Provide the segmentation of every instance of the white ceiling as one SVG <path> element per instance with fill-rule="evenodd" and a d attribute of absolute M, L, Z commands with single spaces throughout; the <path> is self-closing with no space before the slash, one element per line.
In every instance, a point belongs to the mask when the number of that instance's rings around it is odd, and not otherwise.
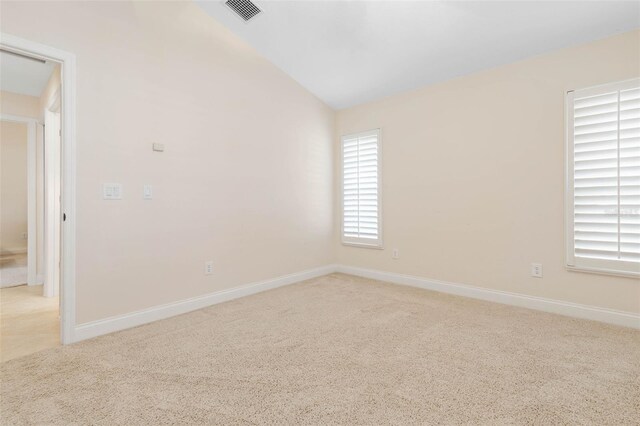
<path fill-rule="evenodd" d="M 266 1 L 254 0 L 264 12 L 246 24 L 220 1 L 196 1 L 203 9 L 246 41 L 268 59 L 329 105 L 337 109 L 348 107 L 414 88 L 519 60 L 548 51 L 594 40 L 640 27 L 640 2 L 598 1 Z"/>
<path fill-rule="evenodd" d="M 0 52 L 0 90 L 26 95 L 39 97 L 43 92 L 56 64 L 49 61 L 44 63 L 2 52 Z"/>

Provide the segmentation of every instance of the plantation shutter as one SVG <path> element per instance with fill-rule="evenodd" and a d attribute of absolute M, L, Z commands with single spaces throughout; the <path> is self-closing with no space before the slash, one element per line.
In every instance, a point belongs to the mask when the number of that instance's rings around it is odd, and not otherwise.
<path fill-rule="evenodd" d="M 640 271 L 640 80 L 576 91 L 570 96 L 569 109 L 569 153 L 573 160 L 569 165 L 572 194 L 570 220 L 573 229 L 569 256 L 570 266 L 636 273 Z"/>
<path fill-rule="evenodd" d="M 342 137 L 342 194 L 343 216 L 342 239 L 343 243 L 377 247 L 381 247 L 382 241 L 381 237 L 380 192 L 380 130 L 375 130 Z"/>

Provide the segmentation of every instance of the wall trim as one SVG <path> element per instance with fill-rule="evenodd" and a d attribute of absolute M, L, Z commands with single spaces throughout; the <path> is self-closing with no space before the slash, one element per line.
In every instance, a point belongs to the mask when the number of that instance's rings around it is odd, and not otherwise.
<path fill-rule="evenodd" d="M 28 248 L 26 247 L 23 247 L 19 248 L 8 248 L 2 251 L 4 252 L 14 254 L 27 254 L 28 250 Z"/>
<path fill-rule="evenodd" d="M 63 344 L 72 343 L 75 325 L 76 295 L 75 285 L 76 269 L 76 142 L 75 134 L 76 113 L 76 59 L 75 54 L 9 34 L 0 32 L 0 45 L 3 49 L 38 58 L 55 61 L 61 64 L 62 103 L 61 144 L 62 150 L 61 167 L 63 180 L 61 187 L 62 211 L 67 216 L 61 227 L 61 238 L 65 242 L 62 248 L 61 259 L 62 269 L 60 283 L 60 322 L 61 340 Z M 35 232 L 29 231 L 29 235 L 36 237 Z"/>
<path fill-rule="evenodd" d="M 78 325 L 73 332 L 72 341 L 76 342 L 142 325 L 254 294 L 337 272 L 397 284 L 498 303 L 515 306 L 577 318 L 597 321 L 616 325 L 640 329 L 640 315 L 633 313 L 520 294 L 401 274 L 337 264 L 332 264 L 319 267 L 208 294 L 152 307 L 146 309 Z"/>
<path fill-rule="evenodd" d="M 78 325 L 74 328 L 73 343 L 83 340 L 153 322 L 243 297 L 295 283 L 329 274 L 336 271 L 336 264 L 324 266 L 245 285 L 179 301 L 161 305 L 130 313 Z"/>
<path fill-rule="evenodd" d="M 551 299 L 478 287 L 462 284 L 448 282 L 389 272 L 342 265 L 337 265 L 336 272 L 348 274 L 397 284 L 404 285 L 466 297 L 515 306 L 578 318 L 597 321 L 616 325 L 640 329 L 640 314 L 633 313 Z"/>

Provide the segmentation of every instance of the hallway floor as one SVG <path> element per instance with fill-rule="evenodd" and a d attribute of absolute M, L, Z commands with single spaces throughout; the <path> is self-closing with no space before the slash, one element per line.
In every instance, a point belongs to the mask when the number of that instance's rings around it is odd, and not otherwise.
<path fill-rule="evenodd" d="M 59 306 L 58 297 L 48 298 L 42 296 L 43 289 L 42 285 L 34 286 L 21 285 L 21 286 L 0 289 L 0 361 L 2 362 L 34 353 L 44 349 L 60 346 L 59 325 Z"/>
<path fill-rule="evenodd" d="M 27 253 L 3 253 L 0 257 L 0 288 L 12 287 L 25 284 L 27 283 Z"/>

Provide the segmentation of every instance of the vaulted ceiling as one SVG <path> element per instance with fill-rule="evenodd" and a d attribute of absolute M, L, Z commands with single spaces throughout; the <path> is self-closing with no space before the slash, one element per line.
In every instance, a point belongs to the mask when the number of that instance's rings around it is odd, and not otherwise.
<path fill-rule="evenodd" d="M 250 44 L 268 59 L 329 105 L 337 109 L 345 108 L 411 89 L 515 61 L 556 49 L 587 42 L 640 27 L 640 2 L 602 1 L 275 1 L 256 1 L 254 1 L 264 11 L 248 22 L 242 20 L 222 2 L 198 1 L 204 10 Z"/>

